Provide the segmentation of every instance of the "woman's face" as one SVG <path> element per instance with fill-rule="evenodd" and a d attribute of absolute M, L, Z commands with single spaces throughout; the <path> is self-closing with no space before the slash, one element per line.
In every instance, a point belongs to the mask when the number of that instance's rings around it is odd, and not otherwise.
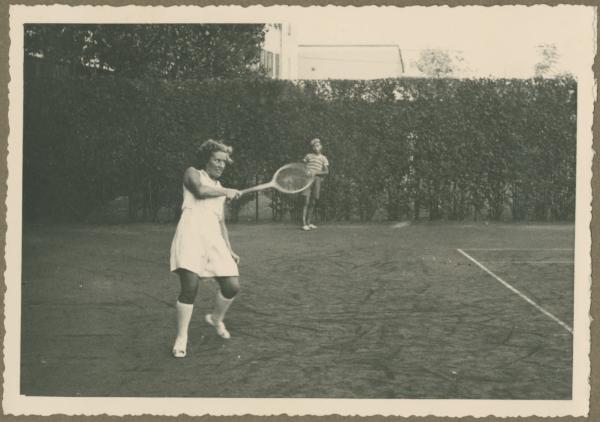
<path fill-rule="evenodd" d="M 320 142 L 315 142 L 312 147 L 313 147 L 313 151 L 317 154 L 319 154 L 322 150 L 322 146 Z"/>
<path fill-rule="evenodd" d="M 210 177 L 214 179 L 218 179 L 222 174 L 226 166 L 227 161 L 228 157 L 227 153 L 219 151 L 213 152 L 211 157 L 208 162 L 206 166 L 206 170 Z"/>

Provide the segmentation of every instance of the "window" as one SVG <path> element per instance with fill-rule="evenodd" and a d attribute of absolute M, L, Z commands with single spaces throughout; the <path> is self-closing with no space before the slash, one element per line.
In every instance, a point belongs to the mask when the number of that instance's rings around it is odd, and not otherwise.
<path fill-rule="evenodd" d="M 267 52 L 267 58 L 266 69 L 269 76 L 273 76 L 273 53 L 271 52 Z"/>
<path fill-rule="evenodd" d="M 265 50 L 262 50 L 260 56 L 260 62 L 261 66 L 265 71 L 267 75 L 272 77 L 273 75 L 273 53 Z"/>

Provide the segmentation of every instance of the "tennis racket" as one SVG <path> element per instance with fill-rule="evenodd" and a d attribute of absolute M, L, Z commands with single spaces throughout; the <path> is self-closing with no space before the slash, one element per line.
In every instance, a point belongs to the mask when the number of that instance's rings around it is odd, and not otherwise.
<path fill-rule="evenodd" d="M 313 183 L 315 176 L 309 172 L 305 164 L 301 163 L 292 163 L 283 166 L 277 170 L 270 182 L 262 184 L 239 191 L 242 195 L 253 192 L 273 188 L 283 193 L 292 194 L 298 193 L 306 189 Z"/>

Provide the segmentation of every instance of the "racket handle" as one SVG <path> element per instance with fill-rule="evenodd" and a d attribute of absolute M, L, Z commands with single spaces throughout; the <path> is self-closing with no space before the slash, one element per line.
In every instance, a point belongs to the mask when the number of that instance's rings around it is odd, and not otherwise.
<path fill-rule="evenodd" d="M 274 186 L 273 182 L 267 182 L 269 183 L 264 183 L 253 187 L 242 190 L 240 190 L 241 195 L 271 188 Z"/>

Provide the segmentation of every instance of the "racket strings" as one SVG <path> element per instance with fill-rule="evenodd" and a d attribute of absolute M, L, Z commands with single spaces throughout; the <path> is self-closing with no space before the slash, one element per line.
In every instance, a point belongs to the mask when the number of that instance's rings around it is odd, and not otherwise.
<path fill-rule="evenodd" d="M 290 167 L 282 169 L 275 177 L 275 183 L 281 190 L 289 192 L 295 192 L 303 190 L 310 185 L 313 180 L 313 176 L 308 173 L 305 166 L 300 165 L 298 166 Z"/>

